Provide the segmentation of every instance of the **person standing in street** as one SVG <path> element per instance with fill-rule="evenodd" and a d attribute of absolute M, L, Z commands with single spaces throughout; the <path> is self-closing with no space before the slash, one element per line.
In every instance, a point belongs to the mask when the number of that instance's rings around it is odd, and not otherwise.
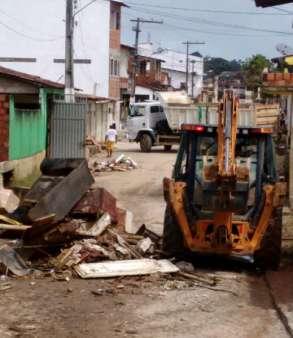
<path fill-rule="evenodd" d="M 107 156 L 110 157 L 112 156 L 114 148 L 114 146 L 117 141 L 117 133 L 115 124 L 112 124 L 109 128 L 107 132 L 106 131 L 106 135 L 105 139 L 106 143 Z"/>

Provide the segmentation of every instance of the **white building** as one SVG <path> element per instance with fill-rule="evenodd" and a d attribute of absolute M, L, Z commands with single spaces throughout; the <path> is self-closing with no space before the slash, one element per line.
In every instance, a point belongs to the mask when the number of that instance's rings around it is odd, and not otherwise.
<path fill-rule="evenodd" d="M 2 0 L 0 15 L 1 26 L 0 43 L 1 47 L 0 56 L 0 65 L 6 67 L 47 78 L 57 82 L 64 83 L 65 31 L 65 0 L 52 0 L 48 1 L 40 0 L 21 1 L 17 0 Z M 120 35 L 120 6 L 124 5 L 119 1 L 106 1 L 98 0 L 82 10 L 75 18 L 74 47 L 74 55 L 75 87 L 81 89 L 84 93 L 104 97 L 111 97 L 109 68 L 111 34 L 117 40 Z M 91 2 L 87 0 L 74 0 L 76 12 Z"/>
<path fill-rule="evenodd" d="M 143 55 L 155 57 L 164 61 L 162 64 L 162 70 L 167 72 L 169 76 L 170 80 L 170 85 L 175 89 L 181 89 L 185 87 L 186 81 L 186 54 L 168 49 L 159 48 L 155 49 L 152 43 L 145 43 L 140 45 L 139 53 Z M 188 89 L 189 95 L 195 94 L 192 96 L 197 97 L 201 93 L 203 86 L 203 58 L 199 56 L 189 55 L 189 78 Z M 192 80 L 194 83 L 194 87 L 192 92 Z M 193 66 L 194 68 L 194 75 L 192 79 Z"/>

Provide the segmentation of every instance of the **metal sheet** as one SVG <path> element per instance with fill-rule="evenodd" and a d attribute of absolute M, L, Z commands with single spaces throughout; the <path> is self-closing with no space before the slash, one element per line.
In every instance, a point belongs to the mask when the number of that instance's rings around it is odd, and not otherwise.
<path fill-rule="evenodd" d="M 88 110 L 88 102 L 84 102 L 68 103 L 61 100 L 54 100 L 51 114 L 50 135 L 49 156 L 56 159 L 59 158 L 67 159 L 72 158 L 85 158 L 85 149 L 84 144 L 86 136 L 86 114 Z"/>

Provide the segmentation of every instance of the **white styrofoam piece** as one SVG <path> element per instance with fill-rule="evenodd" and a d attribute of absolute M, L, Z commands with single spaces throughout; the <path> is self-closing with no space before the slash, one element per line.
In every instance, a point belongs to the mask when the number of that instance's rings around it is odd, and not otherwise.
<path fill-rule="evenodd" d="M 179 271 L 178 267 L 169 261 L 167 260 L 141 259 L 131 260 L 109 261 L 94 263 L 83 263 L 75 266 L 75 270 L 81 278 L 105 278 L 123 276 L 127 276 L 142 275 L 151 274 L 159 272 L 164 273 L 173 273 Z"/>

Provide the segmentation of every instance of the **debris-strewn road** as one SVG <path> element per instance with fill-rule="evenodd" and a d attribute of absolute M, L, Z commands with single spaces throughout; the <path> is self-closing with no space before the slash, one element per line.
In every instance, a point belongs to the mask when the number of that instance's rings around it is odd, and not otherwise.
<path fill-rule="evenodd" d="M 67 282 L 55 281 L 50 278 L 41 279 L 9 280 L 11 288 L 0 292 L 0 337 L 154 337 L 158 338 L 181 337 L 231 337 L 246 338 L 261 337 L 290 337 L 293 324 L 293 267 L 290 257 L 290 240 L 285 243 L 288 254 L 280 271 L 267 273 L 266 277 L 259 275 L 247 266 L 239 266 L 235 263 L 201 264 L 198 273 L 203 276 L 209 274 L 216 275 L 219 281 L 216 289 L 196 286 L 192 283 L 158 275 L 108 280 L 83 280 L 77 279 Z M 151 224 L 157 229 L 161 227 L 164 207 L 161 185 L 162 177 L 170 175 L 176 153 L 166 153 L 158 150 L 148 154 L 139 153 L 137 145 L 121 144 L 120 149 L 139 163 L 140 168 L 135 171 L 102 173 L 96 178 L 97 184 L 106 188 L 115 195 L 120 202 L 134 213 L 137 225 L 142 223 Z M 289 215 L 285 215 L 287 224 L 292 223 Z M 286 228 L 286 238 L 290 239 L 290 231 Z"/>

